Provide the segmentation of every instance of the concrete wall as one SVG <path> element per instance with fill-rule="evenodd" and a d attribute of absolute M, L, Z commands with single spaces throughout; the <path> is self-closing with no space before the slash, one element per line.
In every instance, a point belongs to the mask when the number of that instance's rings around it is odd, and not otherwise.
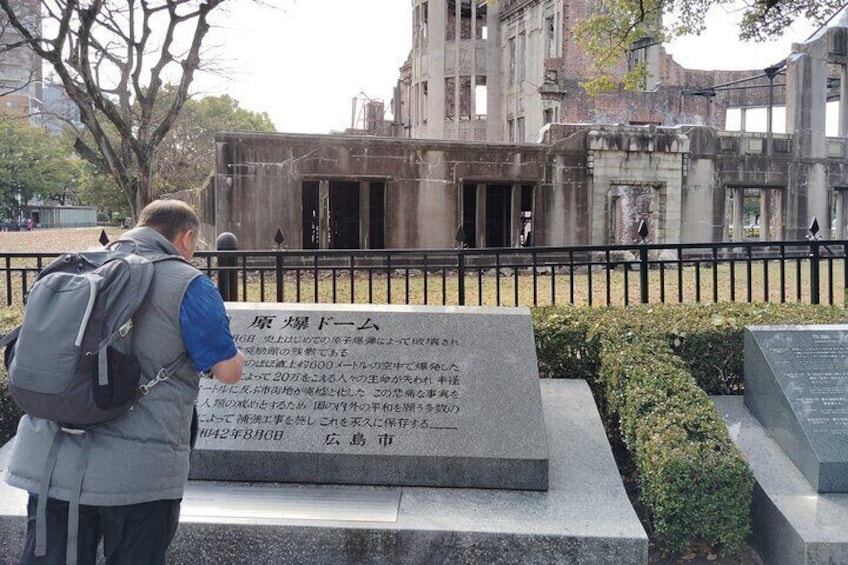
<path fill-rule="evenodd" d="M 282 230 L 290 248 L 300 248 L 303 239 L 302 182 L 385 182 L 385 246 L 389 248 L 442 248 L 455 246 L 454 236 L 460 223 L 459 193 L 464 183 L 481 183 L 535 186 L 545 178 L 545 148 L 537 145 L 485 145 L 457 142 L 432 142 L 378 138 L 275 134 L 218 134 L 218 156 L 215 194 L 215 224 L 217 232 L 230 231 L 236 234 L 243 248 L 267 249 L 273 247 L 272 241 L 278 227 Z"/>
<path fill-rule="evenodd" d="M 500 204 L 512 218 L 513 231 L 507 245 L 519 245 L 516 232 L 521 187 L 532 187 L 533 245 L 552 246 L 622 243 L 628 229 L 615 228 L 616 208 L 633 196 L 644 203 L 652 242 L 688 242 L 736 240 L 742 238 L 740 208 L 731 206 L 753 191 L 761 197 L 762 215 L 770 230 L 764 230 L 763 239 L 802 239 L 812 218 L 807 193 L 812 182 L 810 161 L 795 157 L 795 140 L 789 135 L 773 135 L 773 154 L 769 157 L 767 134 L 732 134 L 701 126 L 669 128 L 554 124 L 541 144 L 481 143 L 310 135 L 225 133 L 217 135 L 218 158 L 215 184 L 191 197 L 214 232 L 231 231 L 239 238 L 242 248 L 271 249 L 277 228 L 282 229 L 288 248 L 299 249 L 303 242 L 303 183 L 318 183 L 321 200 L 321 247 L 336 247 L 328 233 L 332 205 L 327 203 L 334 182 L 360 188 L 360 239 L 347 242 L 349 248 L 374 248 L 367 235 L 371 220 L 383 224 L 387 248 L 450 248 L 463 217 L 463 193 L 477 200 L 476 233 L 466 235 L 479 246 L 486 244 L 485 192 L 493 185 L 509 191 L 512 204 Z M 830 216 L 842 214 L 836 225 L 846 224 L 848 210 L 848 165 L 842 157 L 845 149 L 842 139 L 828 138 L 827 155 L 816 164 L 823 172 L 825 206 L 817 216 L 824 237 L 830 237 Z M 385 187 L 384 215 L 370 218 L 368 193 L 376 184 Z"/>

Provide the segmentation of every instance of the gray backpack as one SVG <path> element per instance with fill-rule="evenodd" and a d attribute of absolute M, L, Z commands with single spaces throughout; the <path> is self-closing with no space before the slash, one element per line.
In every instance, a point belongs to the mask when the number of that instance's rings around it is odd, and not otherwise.
<path fill-rule="evenodd" d="M 111 421 L 125 414 L 149 388 L 173 372 L 184 359 L 176 360 L 148 383 L 139 383 L 141 376 L 139 365 L 131 350 L 132 317 L 144 300 L 154 276 L 154 263 L 164 260 L 184 260 L 178 256 L 163 254 L 137 254 L 135 241 L 120 240 L 101 250 L 64 254 L 44 269 L 38 276 L 28 296 L 21 325 L 0 341 L 0 346 L 6 345 L 5 359 L 10 392 L 14 400 L 29 415 L 55 421 L 66 428 L 87 429 Z"/>

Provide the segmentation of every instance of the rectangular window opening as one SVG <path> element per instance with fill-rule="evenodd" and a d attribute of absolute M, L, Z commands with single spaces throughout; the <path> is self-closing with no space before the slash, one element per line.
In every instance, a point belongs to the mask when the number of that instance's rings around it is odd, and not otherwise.
<path fill-rule="evenodd" d="M 359 182 L 331 181 L 329 185 L 329 249 L 360 249 L 360 211 L 359 200 L 360 186 Z"/>
<path fill-rule="evenodd" d="M 475 88 L 475 112 L 477 117 L 483 117 L 487 116 L 487 100 L 488 100 L 486 80 L 486 76 L 477 76 Z"/>
<path fill-rule="evenodd" d="M 383 182 L 370 182 L 369 199 L 369 248 L 374 249 L 385 249 L 385 210 L 386 184 Z"/>
<path fill-rule="evenodd" d="M 464 238 L 461 243 L 462 247 L 476 248 L 476 224 L 477 202 L 477 188 L 475 183 L 463 183 L 462 218 L 462 227 L 461 234 Z"/>
<path fill-rule="evenodd" d="M 510 247 L 511 229 L 511 185 L 486 185 L 486 247 Z"/>
<path fill-rule="evenodd" d="M 306 181 L 302 183 L 302 249 L 319 249 L 319 183 L 316 181 Z"/>
<path fill-rule="evenodd" d="M 455 117 L 456 89 L 456 77 L 445 77 L 445 118 L 451 119 Z"/>
<path fill-rule="evenodd" d="M 459 110 L 461 119 L 470 119 L 472 116 L 472 102 L 471 98 L 472 94 L 471 87 L 471 76 L 462 76 L 460 79 L 460 108 Z"/>
<path fill-rule="evenodd" d="M 520 200 L 521 204 L 520 217 L 520 240 L 519 242 L 522 247 L 530 247 L 534 245 L 533 238 L 533 203 L 534 187 L 531 185 L 522 185 Z"/>
<path fill-rule="evenodd" d="M 518 83 L 525 81 L 526 36 L 525 32 L 518 35 L 518 40 L 516 50 L 516 77 L 515 81 Z"/>
<path fill-rule="evenodd" d="M 556 57 L 556 47 L 555 30 L 556 32 L 555 23 L 555 16 L 551 15 L 545 19 L 545 51 L 547 59 Z"/>

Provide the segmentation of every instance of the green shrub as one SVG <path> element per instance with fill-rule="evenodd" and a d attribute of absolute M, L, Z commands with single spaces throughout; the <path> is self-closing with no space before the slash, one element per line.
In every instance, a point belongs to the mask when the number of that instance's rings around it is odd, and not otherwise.
<path fill-rule="evenodd" d="M 592 322 L 598 318 L 591 309 L 568 306 L 533 309 L 534 330 L 540 376 L 544 378 L 572 378 L 593 381 L 598 372 L 599 358 L 598 342 L 587 338 Z"/>
<path fill-rule="evenodd" d="M 591 385 L 609 433 L 618 433 L 635 469 L 640 501 L 647 513 L 655 537 L 668 551 L 678 551 L 703 543 L 730 551 L 738 550 L 749 531 L 749 516 L 753 477 L 707 395 L 743 392 L 743 330 L 745 326 L 808 323 L 842 323 L 845 316 L 842 307 L 775 304 L 725 304 L 697 305 L 642 305 L 598 308 L 554 307 L 533 311 L 540 373 L 544 377 L 583 378 Z"/>
<path fill-rule="evenodd" d="M 683 361 L 701 387 L 709 394 L 738 394 L 742 392 L 743 332 L 744 326 L 806 323 L 845 323 L 845 310 L 840 306 L 817 306 L 790 304 L 666 304 L 595 308 L 564 306 L 535 309 L 534 316 L 540 375 L 553 378 L 580 378 L 593 381 L 600 361 L 595 334 L 615 331 L 622 340 L 636 334 L 642 339 L 653 337 L 661 338 Z"/>
<path fill-rule="evenodd" d="M 635 336 L 629 343 L 603 339 L 599 380 L 606 395 L 607 418 L 617 418 L 624 443 L 634 459 L 640 500 L 649 515 L 656 536 L 669 551 L 680 551 L 699 543 L 722 547 L 731 552 L 738 551 L 749 531 L 749 512 L 753 478 L 745 462 L 731 441 L 725 426 L 713 408 L 706 394 L 689 374 L 684 364 L 661 340 L 654 338 L 643 341 Z"/>

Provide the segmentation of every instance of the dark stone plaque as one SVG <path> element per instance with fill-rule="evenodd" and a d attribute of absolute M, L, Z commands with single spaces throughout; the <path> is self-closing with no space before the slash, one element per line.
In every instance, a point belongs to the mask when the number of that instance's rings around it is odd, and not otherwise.
<path fill-rule="evenodd" d="M 548 459 L 531 320 L 527 309 L 228 303 L 232 330 L 247 359 L 242 382 L 230 386 L 203 379 L 198 404 L 200 433 L 192 459 L 192 479 L 499 488 L 546 490 L 548 482 Z"/>
<path fill-rule="evenodd" d="M 744 352 L 745 404 L 769 432 L 777 443 L 818 492 L 848 492 L 848 326 L 842 325 L 820 326 L 753 326 L 745 329 Z"/>

